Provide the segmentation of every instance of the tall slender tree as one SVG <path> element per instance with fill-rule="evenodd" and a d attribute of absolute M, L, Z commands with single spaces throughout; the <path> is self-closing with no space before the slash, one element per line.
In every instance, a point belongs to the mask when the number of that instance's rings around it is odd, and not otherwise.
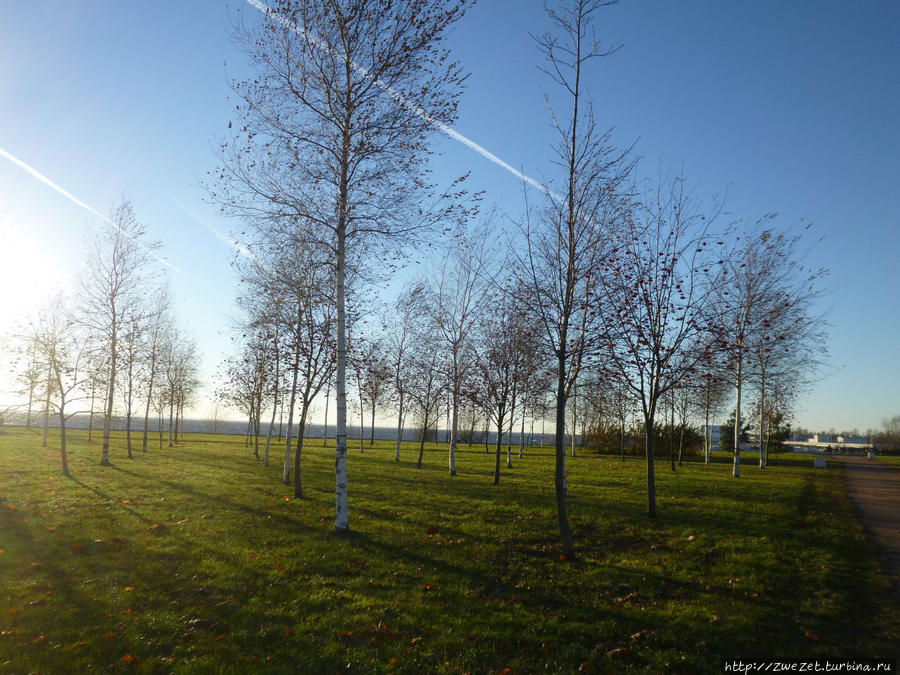
<path fill-rule="evenodd" d="M 106 380 L 101 465 L 109 465 L 109 441 L 117 384 L 119 350 L 123 319 L 128 309 L 136 304 L 142 291 L 146 288 L 152 274 L 151 255 L 157 245 L 146 240 L 146 227 L 137 220 L 131 201 L 124 199 L 112 207 L 109 219 L 112 224 L 96 232 L 88 242 L 87 265 L 81 277 L 82 293 L 80 319 L 103 344 L 108 368 Z"/>
<path fill-rule="evenodd" d="M 542 324 L 547 346 L 556 358 L 555 415 L 555 487 L 557 515 L 564 556 L 571 560 L 575 554 L 566 508 L 565 447 L 567 402 L 582 366 L 596 316 L 592 307 L 610 228 L 619 217 L 617 191 L 633 167 L 628 154 L 611 147 L 609 134 L 598 130 L 591 105 L 583 88 L 583 71 L 590 60 L 613 53 L 614 49 L 602 49 L 591 31 L 591 23 L 597 11 L 612 3 L 601 0 L 565 0 L 556 5 L 545 5 L 554 30 L 538 38 L 537 42 L 546 59 L 544 71 L 562 90 L 566 104 L 553 105 L 553 97 L 547 96 L 558 141 L 554 149 L 554 162 L 563 169 L 561 195 L 547 189 L 547 205 L 536 222 L 527 216 L 523 227 L 528 249 L 519 265 L 530 288 L 528 303 Z"/>
<path fill-rule="evenodd" d="M 377 256 L 376 248 L 390 255 L 438 222 L 446 222 L 449 215 L 442 206 L 431 208 L 433 191 L 426 180 L 426 161 L 433 129 L 454 122 L 463 74 L 440 43 L 447 29 L 463 15 L 464 3 L 435 0 L 388 2 L 376 0 L 277 0 L 259 29 L 238 27 L 236 37 L 249 54 L 257 71 L 252 78 L 235 84 L 240 121 L 234 137 L 223 145 L 223 161 L 217 177 L 222 187 L 212 191 L 230 212 L 302 218 L 311 224 L 311 243 L 327 250 L 331 257 L 336 300 L 336 387 L 337 421 L 335 459 L 335 530 L 348 530 L 347 496 L 346 277 L 348 260 Z"/>

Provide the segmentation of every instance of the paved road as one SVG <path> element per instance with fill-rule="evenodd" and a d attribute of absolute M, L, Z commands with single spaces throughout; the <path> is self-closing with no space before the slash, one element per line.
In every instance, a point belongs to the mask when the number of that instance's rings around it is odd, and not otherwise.
<path fill-rule="evenodd" d="M 861 521 L 874 540 L 883 550 L 895 590 L 900 594 L 900 472 L 861 457 L 840 457 L 848 479 L 848 493 L 860 516 Z"/>

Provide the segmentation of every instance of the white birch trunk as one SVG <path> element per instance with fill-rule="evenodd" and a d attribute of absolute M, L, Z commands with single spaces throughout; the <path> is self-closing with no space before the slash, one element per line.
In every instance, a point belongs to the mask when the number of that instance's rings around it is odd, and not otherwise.
<path fill-rule="evenodd" d="M 348 531 L 348 500 L 346 463 L 347 459 L 347 410 L 346 387 L 346 327 L 345 304 L 345 265 L 344 232 L 339 230 L 337 240 L 336 281 L 337 347 L 336 380 L 336 418 L 335 475 L 335 531 Z"/>

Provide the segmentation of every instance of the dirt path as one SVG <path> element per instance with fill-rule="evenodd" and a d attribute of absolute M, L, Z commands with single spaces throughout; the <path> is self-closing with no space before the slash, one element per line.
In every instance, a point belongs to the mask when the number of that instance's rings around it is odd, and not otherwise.
<path fill-rule="evenodd" d="M 900 594 L 900 472 L 861 457 L 835 457 L 841 461 L 848 479 L 848 495 L 856 508 L 861 521 L 873 539 L 881 548 L 885 555 L 888 571 L 892 578 L 895 590 Z"/>

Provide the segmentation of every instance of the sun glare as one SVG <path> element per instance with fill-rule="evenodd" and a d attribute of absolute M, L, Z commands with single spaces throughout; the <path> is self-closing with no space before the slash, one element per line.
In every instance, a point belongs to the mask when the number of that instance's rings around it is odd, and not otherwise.
<path fill-rule="evenodd" d="M 37 311 L 60 281 L 57 273 L 50 262 L 52 256 L 42 255 L 40 249 L 23 229 L 6 224 L 0 224 L 0 290 L 0 335 L 8 335 L 21 326 L 28 316 Z"/>

